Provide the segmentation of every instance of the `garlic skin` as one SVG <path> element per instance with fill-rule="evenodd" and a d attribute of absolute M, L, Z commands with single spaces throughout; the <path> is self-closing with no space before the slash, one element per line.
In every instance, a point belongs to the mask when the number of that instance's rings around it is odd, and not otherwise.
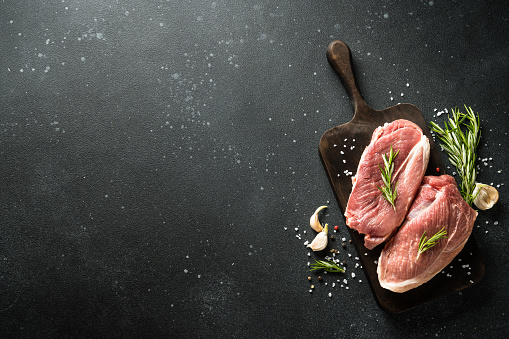
<path fill-rule="evenodd" d="M 321 232 L 323 231 L 323 227 L 321 225 L 319 221 L 318 215 L 320 211 L 328 207 L 326 206 L 319 206 L 314 213 L 310 218 L 310 224 L 311 228 L 317 232 Z"/>
<path fill-rule="evenodd" d="M 326 247 L 328 243 L 328 224 L 325 224 L 325 226 L 322 231 L 318 233 L 314 239 L 307 247 L 312 249 L 314 251 L 320 251 L 326 248 Z"/>
<path fill-rule="evenodd" d="M 499 198 L 499 194 L 497 190 L 493 187 L 485 184 L 480 183 L 476 183 L 476 186 L 473 192 L 474 197 L 475 195 L 474 203 L 478 208 L 482 210 L 486 210 L 492 208 Z"/>

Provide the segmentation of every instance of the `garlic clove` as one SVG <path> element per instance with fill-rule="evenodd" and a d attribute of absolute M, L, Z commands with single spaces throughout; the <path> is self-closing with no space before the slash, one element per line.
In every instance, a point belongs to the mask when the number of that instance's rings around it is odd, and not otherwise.
<path fill-rule="evenodd" d="M 492 186 L 480 183 L 476 183 L 476 186 L 473 193 L 474 197 L 474 203 L 478 208 L 482 210 L 486 210 L 492 208 L 499 198 L 499 194 L 497 190 Z"/>
<path fill-rule="evenodd" d="M 328 241 L 328 224 L 325 224 L 325 229 L 324 227 L 323 231 L 319 232 L 314 239 L 307 247 L 311 248 L 314 251 L 320 251 L 326 248 Z"/>
<path fill-rule="evenodd" d="M 326 206 L 319 206 L 314 213 L 310 218 L 310 224 L 311 228 L 317 232 L 319 232 L 323 231 L 323 227 L 321 225 L 319 221 L 318 215 L 320 211 L 328 207 Z"/>

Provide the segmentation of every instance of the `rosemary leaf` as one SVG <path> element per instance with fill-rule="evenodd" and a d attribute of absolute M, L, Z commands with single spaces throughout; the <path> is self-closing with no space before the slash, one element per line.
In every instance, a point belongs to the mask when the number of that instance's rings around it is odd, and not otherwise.
<path fill-rule="evenodd" d="M 341 273 L 345 272 L 344 268 L 341 267 L 334 262 L 330 260 L 318 260 L 318 262 L 315 258 L 315 263 L 311 264 L 311 267 L 310 271 L 313 271 L 322 269 L 327 272 Z"/>
<path fill-rule="evenodd" d="M 394 170 L 394 159 L 399 154 L 399 150 L 394 153 L 391 145 L 389 155 L 382 154 L 382 158 L 384 163 L 384 168 L 379 163 L 379 167 L 382 175 L 382 180 L 384 184 L 381 188 L 378 184 L 377 187 L 381 192 L 383 197 L 392 205 L 395 211 L 395 200 L 397 196 L 397 181 L 392 187 L 391 183 L 392 177 Z"/>
<path fill-rule="evenodd" d="M 477 170 L 475 164 L 477 157 L 477 147 L 480 141 L 481 134 L 480 131 L 480 122 L 479 115 L 474 114 L 472 108 L 465 105 L 466 113 L 461 113 L 458 108 L 452 109 L 452 113 L 444 124 L 445 128 L 440 127 L 437 123 L 431 122 L 430 125 L 431 130 L 436 133 L 442 143 L 441 146 L 446 152 L 452 165 L 455 166 L 460 178 L 461 182 L 459 186 L 463 198 L 470 206 L 473 202 L 474 196 L 475 182 L 477 175 Z"/>
<path fill-rule="evenodd" d="M 426 235 L 426 231 L 424 231 L 421 237 L 419 244 L 418 253 L 416 259 L 416 260 L 419 258 L 420 254 L 432 247 L 435 246 L 438 241 L 439 240 L 443 238 L 448 238 L 447 233 L 444 226 L 440 231 L 431 237 L 431 238 L 427 239 Z"/>

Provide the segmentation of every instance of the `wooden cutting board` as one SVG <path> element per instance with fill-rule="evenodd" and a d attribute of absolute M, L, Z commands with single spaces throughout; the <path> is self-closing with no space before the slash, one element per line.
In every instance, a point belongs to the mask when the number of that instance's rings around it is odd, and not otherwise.
<path fill-rule="evenodd" d="M 347 45 L 340 41 L 334 41 L 327 48 L 327 59 L 340 78 L 350 98 L 354 111 L 353 119 L 348 123 L 334 127 L 325 132 L 319 141 L 319 153 L 339 205 L 344 214 L 352 187 L 351 177 L 355 175 L 360 158 L 364 149 L 369 143 L 374 130 L 385 123 L 400 119 L 406 119 L 415 123 L 420 126 L 430 142 L 430 157 L 426 175 L 438 175 L 445 174 L 445 169 L 439 152 L 428 129 L 428 125 L 419 109 L 411 104 L 399 104 L 383 110 L 376 110 L 367 105 L 358 89 L 353 72 L 351 51 Z M 376 272 L 378 260 L 383 244 L 370 251 L 364 247 L 364 236 L 347 227 L 369 281 L 375 297 L 381 308 L 391 312 L 401 312 L 432 300 L 466 288 L 480 281 L 484 274 L 484 262 L 472 234 L 463 250 L 442 273 L 437 274 L 433 279 L 417 288 L 403 293 L 395 293 L 380 286 Z"/>

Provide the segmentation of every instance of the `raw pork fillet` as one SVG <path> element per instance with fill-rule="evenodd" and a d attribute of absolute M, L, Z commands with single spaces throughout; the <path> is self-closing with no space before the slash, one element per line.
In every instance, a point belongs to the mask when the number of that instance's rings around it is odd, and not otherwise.
<path fill-rule="evenodd" d="M 345 212 L 346 224 L 360 233 L 365 234 L 364 243 L 366 248 L 371 249 L 383 242 L 401 225 L 425 174 L 429 158 L 430 147 L 428 140 L 417 125 L 407 120 L 397 120 L 379 127 L 373 133 L 371 141 L 362 154 L 355 177 L 353 177 L 353 187 Z M 389 154 L 391 145 L 395 152 L 400 151 L 394 161 L 394 169 L 392 184 L 397 183 L 397 196 L 395 202 L 395 209 L 382 195 L 377 186 L 382 187 L 383 183 L 379 164 L 383 165 L 382 154 Z"/>
<path fill-rule="evenodd" d="M 404 292 L 416 287 L 428 281 L 450 263 L 458 253 L 462 250 L 472 231 L 477 214 L 463 199 L 456 185 L 454 178 L 448 175 L 443 175 L 439 177 L 426 176 L 410 209 L 405 222 L 394 237 L 387 243 L 381 253 L 378 263 L 377 273 L 381 286 L 395 292 Z M 417 260 L 419 242 L 425 230 L 428 239 L 440 231 L 444 227 L 447 232 L 446 237 L 437 241 L 436 245 L 421 253 Z"/>

